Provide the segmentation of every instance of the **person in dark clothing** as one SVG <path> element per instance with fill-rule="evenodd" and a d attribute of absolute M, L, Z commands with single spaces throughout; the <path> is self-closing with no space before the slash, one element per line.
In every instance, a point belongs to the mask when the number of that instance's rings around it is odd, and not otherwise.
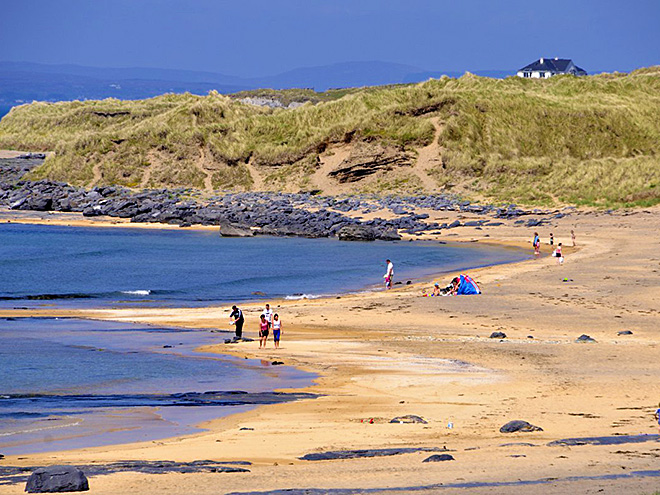
<path fill-rule="evenodd" d="M 242 312 L 235 304 L 232 308 L 232 312 L 229 317 L 234 319 L 229 323 L 235 325 L 235 334 L 237 339 L 242 337 L 242 330 L 244 322 L 244 317 Z"/>

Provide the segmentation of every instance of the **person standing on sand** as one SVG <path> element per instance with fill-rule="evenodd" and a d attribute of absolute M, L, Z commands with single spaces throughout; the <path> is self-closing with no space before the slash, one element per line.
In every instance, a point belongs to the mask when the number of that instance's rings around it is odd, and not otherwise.
<path fill-rule="evenodd" d="M 263 313 L 269 326 L 269 329 L 272 325 L 273 316 L 273 312 L 270 308 L 270 305 L 268 303 L 265 305 L 265 309 Z"/>
<path fill-rule="evenodd" d="M 554 238 L 553 233 L 550 233 L 549 236 L 549 245 L 552 246 L 554 245 Z"/>
<path fill-rule="evenodd" d="M 242 312 L 235 304 L 232 308 L 232 312 L 229 317 L 234 319 L 229 323 L 235 325 L 235 338 L 238 339 L 242 338 L 242 329 L 244 322 L 244 317 Z"/>
<path fill-rule="evenodd" d="M 263 313 L 260 317 L 260 323 L 259 321 L 260 328 L 259 332 L 260 344 L 260 349 L 265 348 L 269 332 L 269 325 Z"/>
<path fill-rule="evenodd" d="M 577 246 L 576 245 L 575 239 L 576 239 L 575 233 L 573 229 L 571 231 L 571 236 L 573 247 Z"/>
<path fill-rule="evenodd" d="M 558 243 L 558 245 L 554 253 L 554 255 L 557 259 L 557 264 L 563 264 L 564 258 L 563 259 L 562 248 L 562 243 Z"/>
<path fill-rule="evenodd" d="M 658 409 L 656 410 L 654 415 L 656 420 L 658 421 L 659 428 L 660 426 L 660 402 L 658 405 Z"/>
<path fill-rule="evenodd" d="M 538 232 L 535 232 L 533 241 L 534 253 L 535 257 L 540 255 L 540 240 Z"/>
<path fill-rule="evenodd" d="M 276 312 L 273 316 L 272 326 L 273 330 L 273 337 L 275 349 L 279 349 L 279 346 L 281 334 L 281 319 L 280 321 L 279 316 Z"/>
<path fill-rule="evenodd" d="M 386 270 L 386 274 L 384 276 L 386 289 L 390 290 L 393 282 L 394 267 L 393 264 L 390 259 L 387 259 L 386 262 L 387 266 Z"/>

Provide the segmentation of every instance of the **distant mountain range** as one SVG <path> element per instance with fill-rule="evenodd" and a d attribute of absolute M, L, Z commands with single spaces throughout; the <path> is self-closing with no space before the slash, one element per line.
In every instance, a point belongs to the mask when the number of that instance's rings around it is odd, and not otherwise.
<path fill-rule="evenodd" d="M 246 78 L 211 72 L 147 68 L 99 68 L 74 65 L 52 65 L 24 62 L 0 62 L 0 107 L 7 107 L 35 100 L 48 101 L 99 99 L 110 97 L 125 99 L 142 99 L 169 92 L 203 94 L 213 89 L 225 94 L 245 90 L 263 88 L 281 89 L 294 88 L 312 88 L 318 91 L 334 88 L 354 87 L 417 82 L 445 74 L 451 77 L 457 77 L 463 74 L 455 71 L 426 71 L 413 66 L 377 61 L 365 62 L 349 62 L 313 67 L 300 68 L 270 76 Z M 493 71 L 474 71 L 478 75 L 500 78 L 512 75 L 515 71 Z"/>

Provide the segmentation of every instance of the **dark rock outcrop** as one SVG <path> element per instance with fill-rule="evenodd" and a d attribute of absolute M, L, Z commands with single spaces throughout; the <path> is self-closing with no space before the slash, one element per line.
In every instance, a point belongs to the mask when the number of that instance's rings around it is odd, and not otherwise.
<path fill-rule="evenodd" d="M 338 236 L 344 240 L 400 240 L 399 232 L 415 235 L 461 226 L 461 221 L 456 220 L 450 224 L 430 222 L 428 213 L 416 214 L 415 209 L 472 213 L 510 219 L 530 214 L 549 216 L 554 212 L 529 211 L 523 210 L 514 205 L 500 208 L 489 205 L 474 205 L 453 196 L 443 194 L 390 197 L 358 196 L 348 197 L 324 197 L 309 192 L 294 194 L 266 192 L 231 193 L 212 197 L 202 202 L 190 198 L 195 192 L 191 189 L 155 189 L 136 192 L 120 186 L 102 186 L 86 189 L 48 180 L 28 181 L 23 179 L 24 175 L 44 160 L 35 158 L 21 159 L 0 159 L 0 206 L 21 210 L 78 212 L 87 217 L 108 216 L 128 219 L 132 222 L 157 223 L 183 226 L 202 225 L 220 226 L 222 235 L 246 236 L 255 234 L 280 236 L 329 237 Z M 336 172 L 347 180 L 352 176 L 387 168 L 389 163 L 408 159 L 404 152 L 394 148 L 381 148 L 375 154 L 363 152 L 364 156 L 381 156 L 374 163 L 360 162 L 360 152 L 355 151 L 347 170 Z M 356 213 L 366 214 L 388 208 L 396 216 L 387 219 L 377 218 L 362 220 Z M 465 225 L 483 225 L 483 220 L 468 220 Z"/>
<path fill-rule="evenodd" d="M 656 434 L 642 434 L 640 435 L 622 435 L 598 437 L 571 438 L 558 440 L 548 443 L 548 446 L 570 446 L 593 445 L 615 445 L 639 443 L 652 442 L 660 442 L 660 435 Z"/>
<path fill-rule="evenodd" d="M 346 241 L 375 241 L 378 237 L 378 233 L 375 228 L 362 225 L 348 225 L 341 228 L 337 233 L 339 240 Z"/>
<path fill-rule="evenodd" d="M 83 465 L 77 467 L 89 477 L 124 472 L 132 472 L 148 474 L 180 473 L 184 474 L 197 473 L 246 473 L 251 472 L 246 467 L 252 464 L 248 461 L 225 461 L 197 460 L 189 462 L 178 462 L 167 460 L 146 461 L 138 460 L 127 460 L 112 463 Z M 19 466 L 0 466 L 0 485 L 26 482 L 30 477 L 29 473 L 43 468 Z"/>
<path fill-rule="evenodd" d="M 583 342 L 592 343 L 596 342 L 596 340 L 589 336 L 585 334 L 583 334 L 575 340 L 577 341 L 575 342 L 581 343 Z"/>
<path fill-rule="evenodd" d="M 494 339 L 503 339 L 507 338 L 506 334 L 503 332 L 499 331 L 495 331 L 494 333 L 493 331 L 489 337 L 489 338 Z"/>
<path fill-rule="evenodd" d="M 391 448 L 387 449 L 372 449 L 358 450 L 332 451 L 307 454 L 298 459 L 311 461 L 330 460 L 345 459 L 364 458 L 389 456 L 420 452 L 446 452 L 447 448 Z"/>

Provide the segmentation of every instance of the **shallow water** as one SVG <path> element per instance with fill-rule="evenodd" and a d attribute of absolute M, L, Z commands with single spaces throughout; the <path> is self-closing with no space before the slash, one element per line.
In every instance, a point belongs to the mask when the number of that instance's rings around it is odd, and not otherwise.
<path fill-rule="evenodd" d="M 381 286 L 386 257 L 395 263 L 395 280 L 401 281 L 429 277 L 434 273 L 529 259 L 529 254 L 520 250 L 473 244 L 445 245 L 434 242 L 342 242 L 332 239 L 310 239 L 265 237 L 243 238 L 223 238 L 212 232 L 107 228 L 86 228 L 9 224 L 0 224 L 0 307 L 35 307 L 47 304 L 62 306 L 91 306 L 127 304 L 185 306 L 281 297 L 310 297 L 355 291 Z"/>
<path fill-rule="evenodd" d="M 244 410 L 256 403 L 268 403 L 294 399 L 287 396 L 273 396 L 268 393 L 275 389 L 310 386 L 314 375 L 286 366 L 272 367 L 270 363 L 194 352 L 197 346 L 222 342 L 228 334 L 207 331 L 157 328 L 119 323 L 72 319 L 38 318 L 0 319 L 0 453 L 13 454 L 155 439 L 200 431 L 193 426 L 203 421 Z M 200 396 L 200 392 L 238 390 L 248 393 Z M 179 394 L 196 392 L 186 397 Z"/>

